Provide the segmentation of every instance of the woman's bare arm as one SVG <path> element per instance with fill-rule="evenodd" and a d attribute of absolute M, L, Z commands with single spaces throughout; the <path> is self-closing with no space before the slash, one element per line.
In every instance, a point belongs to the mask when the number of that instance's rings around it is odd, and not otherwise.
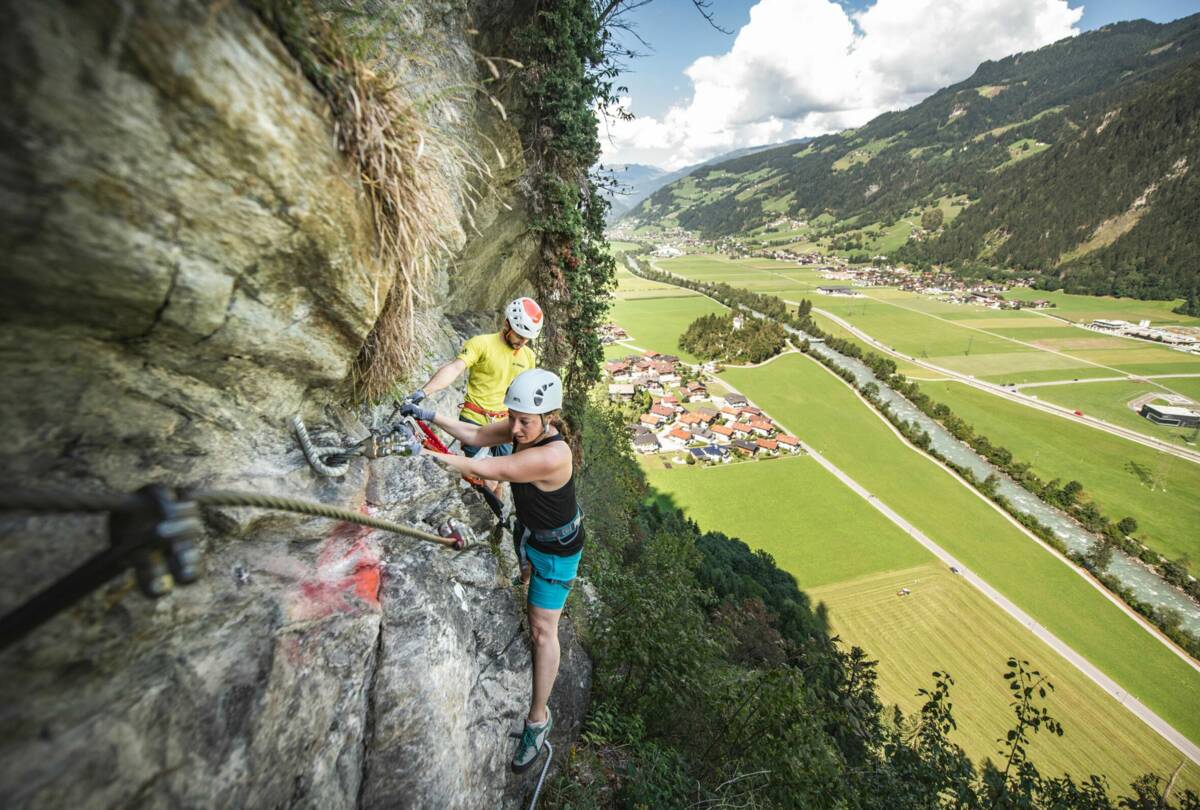
<path fill-rule="evenodd" d="M 473 458 L 449 454 L 427 453 L 432 457 L 464 474 L 476 476 L 487 480 L 528 483 L 550 479 L 565 465 L 569 467 L 571 460 L 569 451 L 565 452 L 559 447 L 549 446 L 528 449 L 508 456 L 497 457 Z"/>

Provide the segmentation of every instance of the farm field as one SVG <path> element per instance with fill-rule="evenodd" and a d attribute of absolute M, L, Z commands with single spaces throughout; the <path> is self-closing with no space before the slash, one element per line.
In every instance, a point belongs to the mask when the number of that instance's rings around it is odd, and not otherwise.
<path fill-rule="evenodd" d="M 1030 754 L 1049 773 L 1069 772 L 1077 778 L 1097 770 L 1108 775 L 1111 788 L 1120 789 L 1141 773 L 1171 771 L 1183 756 L 1084 676 L 988 601 L 986 597 L 937 563 L 871 574 L 861 578 L 808 590 L 813 601 L 827 604 L 833 631 L 863 648 L 879 662 L 879 693 L 886 702 L 898 704 L 907 715 L 918 711 L 923 701 L 916 690 L 933 686 L 932 670 L 949 672 L 956 681 L 950 692 L 958 727 L 953 736 L 977 762 L 997 756 L 998 740 L 1011 725 L 1010 693 L 1002 676 L 1008 656 L 1016 654 L 1048 677 L 1056 688 L 1044 701 L 1050 713 L 1064 722 L 1063 738 L 1035 734 Z M 1188 785 L 1200 784 L 1200 769 L 1189 763 L 1178 778 Z M 904 586 L 912 592 L 901 599 L 896 593 Z M 1113 748 L 1116 740 L 1124 741 L 1119 752 Z"/>
<path fill-rule="evenodd" d="M 753 548 L 768 551 L 782 568 L 793 574 L 802 589 L 932 561 L 931 555 L 806 455 L 707 467 L 677 466 L 665 471 L 660 465 L 643 465 L 654 488 L 675 500 L 704 529 L 739 537 Z"/>
<path fill-rule="evenodd" d="M 1143 342 L 1079 329 L 1061 318 L 1035 312 L 1002 311 L 948 303 L 918 294 L 890 288 L 869 288 L 859 297 L 824 296 L 814 291 L 824 281 L 816 271 L 769 260 L 731 260 L 711 255 L 693 255 L 659 262 L 660 267 L 697 280 L 725 283 L 791 300 L 808 296 L 814 306 L 837 315 L 903 354 L 923 359 L 952 370 L 996 382 L 1026 382 L 1083 379 L 1129 374 L 1200 373 L 1200 357 Z M 1197 322 L 1170 312 L 1171 303 L 1045 293 L 1061 304 L 1061 309 L 1084 321 L 1103 316 L 1171 323 Z M 1014 295 L 1038 298 L 1027 290 L 1017 290 Z"/>
<path fill-rule="evenodd" d="M 724 311 L 725 308 L 708 298 L 697 294 L 688 296 L 644 298 L 615 301 L 610 315 L 611 319 L 623 327 L 629 335 L 629 342 L 644 349 L 666 354 L 673 354 L 694 364 L 698 359 L 678 346 L 678 337 L 691 322 L 702 315 Z M 626 348 L 609 346 L 619 349 L 617 356 L 623 356 L 631 352 Z"/>
<path fill-rule="evenodd" d="M 1200 378 L 1190 379 L 1170 378 L 1154 382 L 1108 381 L 1035 387 L 1023 389 L 1022 393 L 1093 416 L 1156 438 L 1182 444 L 1194 434 L 1196 430 L 1155 424 L 1137 414 L 1125 404 L 1143 394 L 1166 393 L 1163 386 L 1200 402 Z"/>
<path fill-rule="evenodd" d="M 1054 558 L 989 505 L 922 454 L 911 449 L 842 382 L 806 356 L 791 353 L 757 369 L 730 369 L 722 376 L 953 555 L 957 557 L 1191 739 L 1200 739 L 1200 675 L 1109 601 L 1067 565 Z"/>
<path fill-rule="evenodd" d="M 1002 722 L 1006 707 L 1003 691 L 996 706 L 991 705 L 1007 654 L 1023 654 L 1051 672 L 1061 692 L 1051 704 L 1068 729 L 1042 760 L 1048 770 L 1098 771 L 1110 774 L 1118 786 L 1129 774 L 1149 768 L 1164 774 L 1178 764 L 1178 753 L 1086 680 L 1078 691 L 1073 681 L 1084 678 L 1058 658 L 1041 665 L 1040 644 L 985 599 L 977 621 L 1005 648 L 990 670 L 983 648 L 965 652 L 957 646 L 951 657 L 938 641 L 939 633 L 967 612 L 955 601 L 938 609 L 951 612 L 920 617 L 930 631 L 885 640 L 870 636 L 868 628 L 884 619 L 851 615 L 847 604 L 870 604 L 871 582 L 886 582 L 882 590 L 895 598 L 890 578 L 914 568 L 941 569 L 923 549 L 829 477 L 805 456 L 708 468 L 646 464 L 651 484 L 674 497 L 703 528 L 725 531 L 771 553 L 807 589 L 815 590 L 833 607 L 835 628 L 847 639 L 884 661 L 880 672 L 897 667 L 881 684 L 881 695 L 911 711 L 915 686 L 929 686 L 932 669 L 954 667 L 961 742 L 977 758 L 993 753 L 995 733 L 989 723 Z M 1022 562 L 1010 576 L 1050 593 L 1066 592 L 1064 619 L 1057 626 L 1042 614 L 1059 608 L 1060 599 L 1045 599 L 1029 612 L 1123 683 L 1123 669 L 1081 647 L 1072 631 L 1077 623 L 1101 650 L 1145 660 L 1133 691 L 1186 734 L 1195 737 L 1196 729 L 1184 722 L 1197 698 L 1195 675 L 1064 566 L 1041 551 L 993 511 L 927 461 L 906 449 L 841 383 L 801 355 L 792 354 L 759 369 L 730 371 L 724 376 L 806 438 L 823 446 L 830 430 L 874 430 L 874 440 L 848 442 L 848 451 L 877 467 L 877 475 L 895 479 L 908 478 L 911 465 L 925 465 L 926 475 L 945 480 L 926 496 L 924 475 L 900 499 L 880 491 L 880 497 L 944 545 L 952 545 L 926 524 L 933 520 L 960 534 L 969 546 L 981 526 L 989 544 L 1002 535 Z M 773 502 L 788 504 L 783 519 L 800 530 L 777 530 L 761 511 L 743 507 L 746 499 L 768 491 Z M 744 380 L 755 379 L 797 407 L 793 410 L 762 399 Z M 1165 710 L 1149 697 L 1156 684 L 1175 684 L 1165 691 L 1174 711 Z M 860 421 L 837 427 L 828 411 L 857 410 Z M 916 521 L 913 511 L 949 500 L 949 509 Z M 802 400 L 809 395 L 826 402 L 825 413 L 810 417 Z M 860 542 L 864 533 L 873 543 L 854 555 L 845 554 L 845 543 Z M 1012 590 L 971 559 L 973 567 L 1008 594 Z M 779 374 L 782 362 L 807 370 L 806 375 Z M 872 444 L 896 445 L 874 461 Z M 1190 767 L 1180 773 L 1186 784 L 1200 784 Z M 903 453 L 911 457 L 899 464 L 900 475 L 886 470 Z M 1107 729 L 1093 741 L 1083 729 L 1097 727 Z M 843 459 L 831 459 L 867 484 Z M 877 605 L 885 615 L 893 605 L 885 599 Z M 670 299 L 634 303 L 662 306 Z M 823 526 L 820 534 L 802 530 L 807 526 Z M 835 536 L 839 543 L 811 543 Z M 965 599 L 983 600 L 974 590 Z M 1040 558 L 1040 564 L 1029 565 L 1026 558 Z M 1116 748 L 1113 740 L 1129 741 Z"/>
<path fill-rule="evenodd" d="M 1031 289 L 1014 289 L 1005 294 L 1005 298 L 1021 300 L 1045 299 L 1053 302 L 1057 306 L 1045 312 L 1058 317 L 1077 322 L 1087 322 L 1097 318 L 1121 319 L 1136 323 L 1144 318 L 1156 325 L 1163 324 L 1200 325 L 1200 319 L 1172 312 L 1182 301 L 1146 301 L 1135 299 L 1077 295 L 1059 291 L 1053 292 Z"/>
<path fill-rule="evenodd" d="M 1134 517 L 1140 526 L 1135 535 L 1151 548 L 1173 560 L 1187 553 L 1194 562 L 1200 562 L 1200 498 L 1200 465 L 1152 449 L 1071 421 L 1013 403 L 958 382 L 923 382 L 922 391 L 947 406 L 995 444 L 1008 448 L 1018 460 L 1031 464 L 1034 472 L 1044 480 L 1078 480 L 1108 516 L 1116 521 L 1127 515 Z M 1079 385 L 1093 388 L 1101 383 Z"/>
<path fill-rule="evenodd" d="M 997 382 L 1025 382 L 1103 377 L 1124 374 L 1187 373 L 1200 372 L 1200 357 L 1137 341 L 1086 331 L 1051 318 L 948 304 L 911 293 L 881 288 L 868 290 L 864 296 L 853 298 L 814 296 L 813 305 L 839 316 L 898 351 L 950 369 Z"/>

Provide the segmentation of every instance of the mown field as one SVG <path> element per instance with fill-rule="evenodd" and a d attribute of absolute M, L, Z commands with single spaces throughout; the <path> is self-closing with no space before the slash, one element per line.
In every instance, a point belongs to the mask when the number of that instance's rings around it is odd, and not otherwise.
<path fill-rule="evenodd" d="M 1009 449 L 1016 458 L 1031 464 L 1035 473 L 1044 480 L 1078 481 L 1114 521 L 1129 514 L 1140 524 L 1136 536 L 1153 549 L 1173 560 L 1185 554 L 1200 564 L 1200 465 L 1053 415 L 1037 411 L 956 382 L 922 382 L 923 391 L 952 410 L 990 440 Z M 1078 388 L 1097 387 L 1102 383 L 1078 384 Z"/>
<path fill-rule="evenodd" d="M 629 334 L 628 343 L 649 350 L 676 355 L 690 362 L 696 362 L 696 358 L 678 346 L 678 337 L 692 321 L 704 314 L 724 311 L 724 307 L 709 298 L 674 286 L 644 279 L 621 267 L 617 274 L 618 285 L 609 319 L 623 327 Z M 606 359 L 623 357 L 634 352 L 630 348 L 618 344 L 604 347 Z"/>
<path fill-rule="evenodd" d="M 719 281 L 792 300 L 808 296 L 815 307 L 839 316 L 899 352 L 956 371 L 1000 383 L 1082 379 L 1137 374 L 1200 373 L 1200 357 L 1148 343 L 1084 330 L 1062 319 L 1068 317 L 1081 321 L 1104 317 L 1171 323 L 1200 322 L 1170 313 L 1171 303 L 1016 291 L 1015 297 L 1047 297 L 1058 302 L 1060 310 L 1013 312 L 943 302 L 927 296 L 889 288 L 869 288 L 857 297 L 822 296 L 814 291 L 818 285 L 831 283 L 812 270 L 768 260 L 729 260 L 719 256 L 695 255 L 658 262 L 662 268 L 696 280 Z"/>
<path fill-rule="evenodd" d="M 701 526 L 737 535 L 768 552 L 833 608 L 835 627 L 849 643 L 860 644 L 881 661 L 881 695 L 911 711 L 915 688 L 931 684 L 930 671 L 943 667 L 955 673 L 960 742 L 978 759 L 991 753 L 1006 707 L 1001 674 L 1006 655 L 1023 654 L 1052 674 L 1060 690 L 1051 704 L 1068 728 L 1041 760 L 1049 771 L 1108 772 L 1117 786 L 1140 771 L 1170 772 L 1180 759 L 1177 752 L 1058 657 L 1030 636 L 978 593 L 907 603 L 895 597 L 897 578 L 912 580 L 911 569 L 921 568 L 934 583 L 942 571 L 921 548 L 806 457 L 708 468 L 646 466 L 653 484 L 676 499 Z M 1196 675 L 1071 572 L 935 466 L 907 449 L 837 380 L 805 358 L 792 354 L 760 369 L 727 371 L 726 377 L 920 527 L 1105 670 L 1185 733 L 1195 738 L 1198 687 Z M 665 310 L 671 299 L 634 301 L 647 307 L 636 314 L 656 321 L 664 344 L 690 321 L 683 312 Z M 898 614 L 897 609 L 921 608 L 909 633 L 876 632 Z M 710 267 L 709 272 L 730 275 L 757 269 Z M 944 637 L 963 624 L 986 631 Z M 1200 788 L 1200 779 L 1190 767 L 1180 777 Z M 953 594 L 958 578 L 937 587 Z M 757 502 L 781 505 L 776 511 L 754 507 Z M 990 572 L 993 557 L 998 560 L 999 582 Z M 1003 648 L 993 665 L 987 658 Z"/>
<path fill-rule="evenodd" d="M 739 537 L 754 548 L 766 550 L 805 589 L 875 573 L 926 563 L 933 557 L 810 458 L 802 456 L 708 467 L 676 466 L 666 471 L 658 465 L 644 465 L 652 486 L 675 500 L 701 527 Z"/>
<path fill-rule="evenodd" d="M 1088 296 L 1029 289 L 1015 289 L 1005 294 L 1006 298 L 1018 300 L 1033 300 L 1042 299 L 1052 301 L 1056 306 L 1046 312 L 1055 316 L 1077 322 L 1087 322 L 1097 318 L 1120 319 L 1136 323 L 1144 319 L 1156 324 L 1200 325 L 1200 319 L 1172 312 L 1183 300 L 1151 301 L 1103 296 Z"/>
<path fill-rule="evenodd" d="M 981 593 L 937 563 L 912 568 L 884 572 L 809 590 L 812 599 L 827 604 L 834 632 L 864 648 L 879 661 L 879 694 L 909 714 L 918 711 L 923 701 L 916 690 L 932 686 L 931 668 L 951 673 L 956 682 L 950 693 L 958 726 L 956 738 L 978 763 L 988 756 L 996 761 L 999 740 L 1012 724 L 1009 686 L 1002 676 L 1007 658 L 1013 655 L 1029 660 L 1032 667 L 1047 675 L 1055 687 L 1044 704 L 1064 724 L 1063 738 L 1037 734 L 1031 747 L 1032 757 L 1048 773 L 1068 772 L 1077 778 L 1091 772 L 1104 772 L 1113 788 L 1123 788 L 1139 774 L 1151 771 L 1166 775 L 1184 757 L 1110 696 L 991 603 Z M 1184 784 L 1200 785 L 1200 769 L 1190 763 L 1179 775 Z M 896 595 L 903 586 L 912 591 L 907 597 Z"/>
<path fill-rule="evenodd" d="M 1119 426 L 1125 427 L 1153 437 L 1186 445 L 1193 437 L 1195 430 L 1154 424 L 1128 407 L 1127 403 L 1143 395 L 1168 393 L 1167 389 L 1200 401 L 1200 379 L 1165 378 L 1152 382 L 1109 381 L 1023 388 L 1022 393 L 1090 415 Z"/>
<path fill-rule="evenodd" d="M 911 449 L 841 381 L 806 356 L 786 355 L 759 369 L 730 369 L 722 376 L 939 544 L 958 558 L 1191 739 L 1200 741 L 1200 675 L 1072 570 L 1017 529 L 1012 523 L 922 454 Z"/>

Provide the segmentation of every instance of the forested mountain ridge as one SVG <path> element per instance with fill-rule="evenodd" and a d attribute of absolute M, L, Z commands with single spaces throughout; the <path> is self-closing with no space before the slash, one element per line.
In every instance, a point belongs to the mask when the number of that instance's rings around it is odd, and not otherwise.
<path fill-rule="evenodd" d="M 1114 104 L 1089 110 L 1077 135 L 1003 174 L 939 236 L 923 244 L 911 242 L 898 251 L 898 258 L 939 262 L 975 269 L 997 266 L 1041 274 L 1043 287 L 1154 299 L 1194 294 L 1200 275 L 1200 181 L 1197 164 L 1200 153 L 1200 60 L 1195 60 L 1164 81 L 1145 86 Z"/>
<path fill-rule="evenodd" d="M 1034 178 L 1040 167 L 1060 158 L 1055 150 L 1099 129 L 1108 112 L 1175 80 L 1186 90 L 1190 74 L 1179 73 L 1200 55 L 1200 14 L 1161 25 L 1142 20 L 1115 24 L 1029 52 L 982 64 L 969 79 L 941 90 L 912 108 L 879 116 L 859 129 L 817 138 L 801 148 L 781 147 L 698 169 L 687 178 L 660 189 L 627 215 L 645 222 L 680 226 L 711 237 L 746 233 L 782 219 L 834 222 L 834 233 L 881 222 L 883 227 L 952 197 L 975 201 L 1011 178 Z M 995 261 L 1008 259 L 991 242 L 971 255 L 939 253 L 941 259 Z M 1114 140 L 1131 133 L 1115 117 L 1099 132 Z M 1093 284 L 1097 274 L 1080 270 L 1072 274 L 1075 284 Z M 1169 281 L 1132 287 L 1183 292 Z M 1100 222 L 1129 208 L 1129 199 L 1121 209 L 1106 210 Z M 1113 140 L 1118 165 L 1126 150 Z M 1064 253 L 1086 240 L 1086 236 L 1064 248 Z M 1170 166 L 1162 166 L 1156 177 L 1167 176 Z"/>

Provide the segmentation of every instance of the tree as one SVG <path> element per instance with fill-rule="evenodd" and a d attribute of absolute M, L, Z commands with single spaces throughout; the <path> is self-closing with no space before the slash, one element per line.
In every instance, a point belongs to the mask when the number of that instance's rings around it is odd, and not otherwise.
<path fill-rule="evenodd" d="M 925 211 L 922 215 L 921 224 L 924 229 L 930 231 L 935 231 L 940 228 L 944 221 L 944 214 L 940 208 L 933 208 Z"/>
<path fill-rule="evenodd" d="M 1113 555 L 1114 545 L 1109 539 L 1105 538 L 1104 540 L 1096 544 L 1085 556 L 1085 565 L 1092 570 L 1098 573 L 1104 572 L 1110 563 Z"/>
<path fill-rule="evenodd" d="M 1138 525 L 1137 521 L 1132 516 L 1126 516 L 1118 522 L 1117 527 L 1121 533 L 1128 536 L 1137 531 Z"/>

